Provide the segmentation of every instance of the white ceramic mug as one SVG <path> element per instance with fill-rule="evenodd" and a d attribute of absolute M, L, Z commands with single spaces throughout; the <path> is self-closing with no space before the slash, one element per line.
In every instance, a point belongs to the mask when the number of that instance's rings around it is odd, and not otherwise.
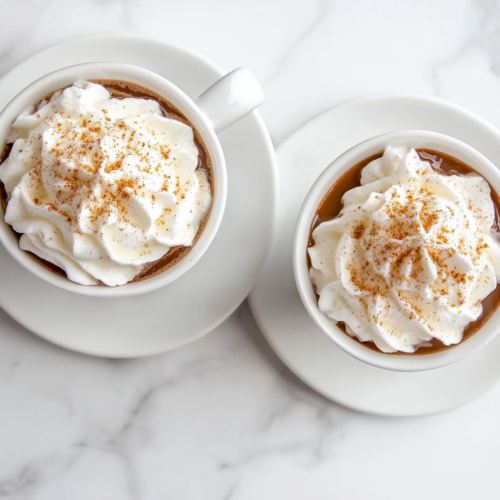
<path fill-rule="evenodd" d="M 227 174 L 223 151 L 216 133 L 222 130 L 260 105 L 263 101 L 263 94 L 260 86 L 251 73 L 244 68 L 237 69 L 225 76 L 215 83 L 194 101 L 175 85 L 163 77 L 153 72 L 134 65 L 110 62 L 95 62 L 81 64 L 60 69 L 44 76 L 34 82 L 23 90 L 9 102 L 0 115 L 0 145 L 4 144 L 14 120 L 25 110 L 55 90 L 69 86 L 78 80 L 92 80 L 105 79 L 120 80 L 137 84 L 149 89 L 165 98 L 183 113 L 200 134 L 208 150 L 213 165 L 213 202 L 209 219 L 200 237 L 191 250 L 179 263 L 162 273 L 146 280 L 117 287 L 95 286 L 87 286 L 75 283 L 48 270 L 19 248 L 19 244 L 9 225 L 5 224 L 3 211 L 0 217 L 0 241 L 16 261 L 35 275 L 49 283 L 65 290 L 89 296 L 112 297 L 135 295 L 157 289 L 175 280 L 191 268 L 201 257 L 214 239 L 221 222 L 225 207 L 227 192 Z"/>
<path fill-rule="evenodd" d="M 496 192 L 500 194 L 500 171 L 483 155 L 463 142 L 442 134 L 426 131 L 398 131 L 384 134 L 367 140 L 346 151 L 329 165 L 315 182 L 306 197 L 298 217 L 294 237 L 293 264 L 296 283 L 300 296 L 307 311 L 316 324 L 342 349 L 357 359 L 377 367 L 398 371 L 421 371 L 433 369 L 448 365 L 460 360 L 484 346 L 495 337 L 500 330 L 500 307 L 496 310 L 486 324 L 470 338 L 445 351 L 423 355 L 391 355 L 369 349 L 353 339 L 345 333 L 330 319 L 319 310 L 317 297 L 309 277 L 307 258 L 307 250 L 311 225 L 320 202 L 329 189 L 342 173 L 366 158 L 381 152 L 388 146 L 423 148 L 439 151 L 457 158 L 470 166 L 487 180 Z"/>

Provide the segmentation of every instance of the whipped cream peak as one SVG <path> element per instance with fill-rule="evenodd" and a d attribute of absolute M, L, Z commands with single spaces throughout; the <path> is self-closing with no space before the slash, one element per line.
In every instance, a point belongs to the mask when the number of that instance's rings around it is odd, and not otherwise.
<path fill-rule="evenodd" d="M 479 175 L 444 175 L 434 170 L 429 162 L 422 160 L 415 149 L 387 147 L 381 158 L 372 161 L 362 171 L 360 186 L 345 193 L 342 199 L 343 207 L 338 217 L 322 223 L 313 231 L 314 245 L 308 249 L 311 261 L 310 278 L 319 296 L 319 309 L 332 320 L 345 322 L 347 332 L 363 342 L 372 340 L 382 352 L 413 352 L 434 338 L 446 345 L 456 344 L 462 339 L 464 328 L 482 314 L 482 300 L 494 290 L 500 278 L 500 244 L 494 231 L 495 211 L 488 183 Z"/>
<path fill-rule="evenodd" d="M 211 187 L 205 172 L 197 167 L 199 154 L 191 127 L 180 121 L 164 117 L 159 102 L 152 99 L 130 98 L 115 99 L 103 85 L 82 81 L 52 95 L 50 99 L 23 113 L 14 123 L 8 141 L 14 144 L 8 157 L 0 166 L 0 179 L 4 184 L 9 198 L 5 219 L 17 232 L 22 233 L 19 246 L 64 269 L 69 279 L 84 285 L 103 283 L 109 286 L 126 284 L 174 247 L 192 245 L 211 205 Z"/>

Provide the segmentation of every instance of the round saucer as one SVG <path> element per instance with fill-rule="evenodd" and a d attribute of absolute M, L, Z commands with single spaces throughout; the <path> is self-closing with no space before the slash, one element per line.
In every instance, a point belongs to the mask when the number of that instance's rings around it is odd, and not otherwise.
<path fill-rule="evenodd" d="M 336 346 L 314 323 L 304 308 L 295 285 L 292 264 L 292 242 L 297 215 L 308 191 L 321 172 L 339 155 L 356 144 L 373 136 L 394 130 L 415 129 L 436 131 L 461 139 L 483 153 L 496 165 L 500 165 L 500 132 L 490 124 L 467 111 L 448 102 L 436 98 L 398 94 L 353 100 L 338 106 L 317 117 L 293 134 L 279 146 L 277 153 L 280 187 L 276 228 L 270 252 L 249 298 L 251 308 L 258 324 L 272 347 L 285 364 L 309 386 L 333 401 L 359 411 L 388 416 L 420 416 L 447 411 L 465 404 L 479 397 L 495 384 L 500 377 L 500 335 L 477 353 L 455 364 L 431 371 L 408 373 L 389 371 L 371 366 L 355 359 Z"/>
<path fill-rule="evenodd" d="M 227 129 L 219 135 L 228 168 L 228 197 L 223 222 L 210 248 L 192 269 L 174 282 L 157 291 L 128 298 L 105 299 L 81 296 L 55 288 L 29 273 L 14 261 L 4 249 L 0 246 L 0 306 L 25 327 L 47 340 L 64 347 L 89 354 L 110 357 L 135 357 L 159 353 L 181 346 L 211 331 L 236 309 L 250 291 L 270 245 L 277 194 L 274 150 L 266 128 L 258 112 L 254 111 Z M 0 110 L 18 92 L 32 81 L 49 72 L 65 66 L 92 61 L 114 61 L 139 65 L 164 76 L 194 98 L 226 73 L 202 56 L 181 48 L 145 38 L 122 35 L 106 35 L 71 40 L 48 48 L 21 63 L 0 80 Z M 254 203 L 257 192 L 259 203 Z"/>

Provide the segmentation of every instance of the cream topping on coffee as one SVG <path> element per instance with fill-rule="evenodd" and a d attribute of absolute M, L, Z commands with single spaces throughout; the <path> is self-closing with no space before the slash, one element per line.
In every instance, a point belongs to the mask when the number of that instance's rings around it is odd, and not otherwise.
<path fill-rule="evenodd" d="M 159 103 L 154 100 L 134 98 L 114 99 L 102 85 L 81 81 L 61 91 L 56 92 L 50 99 L 27 111 L 15 120 L 8 142 L 13 144 L 10 154 L 0 167 L 0 178 L 4 184 L 9 198 L 5 219 L 21 236 L 20 247 L 63 269 L 70 280 L 87 286 L 101 282 L 109 286 L 123 285 L 142 272 L 147 264 L 158 260 L 174 246 L 191 246 L 211 205 L 211 187 L 204 171 L 197 168 L 198 152 L 191 127 L 179 121 L 163 117 Z"/>
<path fill-rule="evenodd" d="M 342 199 L 343 207 L 338 217 L 320 224 L 313 232 L 314 245 L 308 249 L 311 261 L 310 278 L 319 296 L 319 309 L 332 320 L 345 323 L 347 332 L 363 342 L 372 341 L 383 352 L 413 352 L 434 338 L 446 345 L 460 343 L 465 328 L 482 314 L 482 301 L 495 289 L 500 278 L 500 246 L 494 225 L 495 221 L 495 208 L 488 183 L 479 175 L 443 175 L 434 170 L 428 162 L 421 159 L 415 149 L 387 147 L 383 156 L 369 163 L 362 171 L 360 186 L 346 192 Z"/>

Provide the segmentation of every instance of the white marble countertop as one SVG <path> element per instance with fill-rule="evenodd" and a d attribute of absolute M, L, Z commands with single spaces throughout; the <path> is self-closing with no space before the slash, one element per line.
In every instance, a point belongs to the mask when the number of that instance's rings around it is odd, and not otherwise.
<path fill-rule="evenodd" d="M 469 406 L 447 414 L 417 419 L 388 419 L 359 414 L 333 404 L 304 386 L 285 368 L 267 346 L 245 305 L 207 337 L 173 352 L 140 360 L 102 360 L 67 352 L 36 338 L 0 311 L 0 498 L 15 500 L 143 500 L 387 499 L 499 499 L 497 475 L 500 456 L 500 386 Z M 228 70 L 241 65 L 249 67 L 262 83 L 267 99 L 261 111 L 276 144 L 311 117 L 346 98 L 382 91 L 407 91 L 434 94 L 462 104 L 500 127 L 500 2 L 493 0 L 385 0 L 381 2 L 366 0 L 90 0 L 0 0 L 0 76 L 30 54 L 55 42 L 77 35 L 117 31 L 139 33 L 200 51 Z"/>

